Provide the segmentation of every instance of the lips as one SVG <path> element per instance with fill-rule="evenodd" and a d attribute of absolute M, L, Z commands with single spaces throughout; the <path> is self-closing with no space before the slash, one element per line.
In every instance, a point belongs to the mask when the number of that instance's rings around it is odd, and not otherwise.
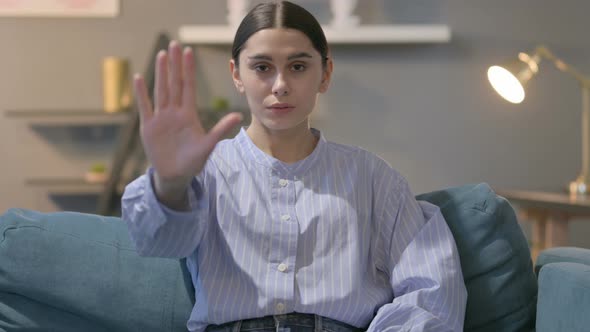
<path fill-rule="evenodd" d="M 295 107 L 292 105 L 285 103 L 275 103 L 268 107 L 267 108 L 276 114 L 283 114 L 291 112 Z"/>

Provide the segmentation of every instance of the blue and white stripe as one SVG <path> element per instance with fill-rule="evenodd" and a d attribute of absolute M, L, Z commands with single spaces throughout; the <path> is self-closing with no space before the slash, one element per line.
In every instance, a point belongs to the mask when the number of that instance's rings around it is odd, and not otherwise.
<path fill-rule="evenodd" d="M 257 149 L 243 128 L 236 138 L 219 142 L 201 174 L 195 178 L 189 191 L 190 212 L 178 212 L 161 205 L 155 197 L 151 180 L 153 169 L 127 186 L 122 200 L 123 214 L 139 253 L 146 256 L 186 257 L 196 291 L 196 302 L 187 325 L 190 331 L 203 331 L 207 325 L 290 312 L 314 313 L 373 331 L 462 331 L 466 300 L 466 293 L 456 248 L 451 234 L 438 208 L 425 202 L 417 202 L 404 178 L 381 159 L 362 149 L 329 142 L 315 129 L 319 142 L 310 156 L 294 164 L 286 164 Z"/>

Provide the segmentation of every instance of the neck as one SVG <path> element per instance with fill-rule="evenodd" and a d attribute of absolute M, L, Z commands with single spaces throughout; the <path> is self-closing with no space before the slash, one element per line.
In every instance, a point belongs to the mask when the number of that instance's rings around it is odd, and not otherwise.
<path fill-rule="evenodd" d="M 246 132 L 255 145 L 265 153 L 285 163 L 294 163 L 303 159 L 310 155 L 313 151 L 319 139 L 313 135 L 307 121 L 293 128 L 282 130 L 272 130 L 265 127 L 256 121 L 252 121 Z"/>

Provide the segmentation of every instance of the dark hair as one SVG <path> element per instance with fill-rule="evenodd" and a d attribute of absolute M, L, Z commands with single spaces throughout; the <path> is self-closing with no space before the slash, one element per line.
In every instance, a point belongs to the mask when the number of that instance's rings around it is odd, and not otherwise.
<path fill-rule="evenodd" d="M 312 43 L 314 48 L 319 52 L 322 58 L 322 66 L 326 65 L 328 54 L 328 46 L 326 38 L 322 29 L 319 23 L 313 15 L 305 9 L 295 4 L 288 1 L 276 1 L 272 2 L 262 3 L 254 7 L 244 18 L 237 29 L 232 48 L 232 58 L 235 62 L 236 66 L 239 66 L 239 56 L 242 49 L 247 40 L 255 33 L 263 29 L 276 28 L 285 28 L 298 30 L 306 35 Z"/>

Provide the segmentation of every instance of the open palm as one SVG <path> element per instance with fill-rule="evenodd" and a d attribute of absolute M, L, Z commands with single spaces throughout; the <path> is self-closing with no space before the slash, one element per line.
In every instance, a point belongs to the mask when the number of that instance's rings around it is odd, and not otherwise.
<path fill-rule="evenodd" d="M 163 50 L 158 53 L 156 61 L 154 95 L 154 104 L 150 101 L 144 79 L 140 75 L 136 75 L 134 79 L 134 85 L 140 116 L 140 133 L 143 145 L 148 159 L 154 168 L 159 181 L 178 188 L 188 185 L 193 177 L 201 171 L 214 147 L 223 137 L 239 124 L 242 118 L 240 113 L 231 113 L 222 118 L 209 132 L 205 132 L 196 109 L 195 72 L 195 63 L 192 50 L 187 47 L 183 52 L 178 42 L 172 41 L 167 52 Z"/>

